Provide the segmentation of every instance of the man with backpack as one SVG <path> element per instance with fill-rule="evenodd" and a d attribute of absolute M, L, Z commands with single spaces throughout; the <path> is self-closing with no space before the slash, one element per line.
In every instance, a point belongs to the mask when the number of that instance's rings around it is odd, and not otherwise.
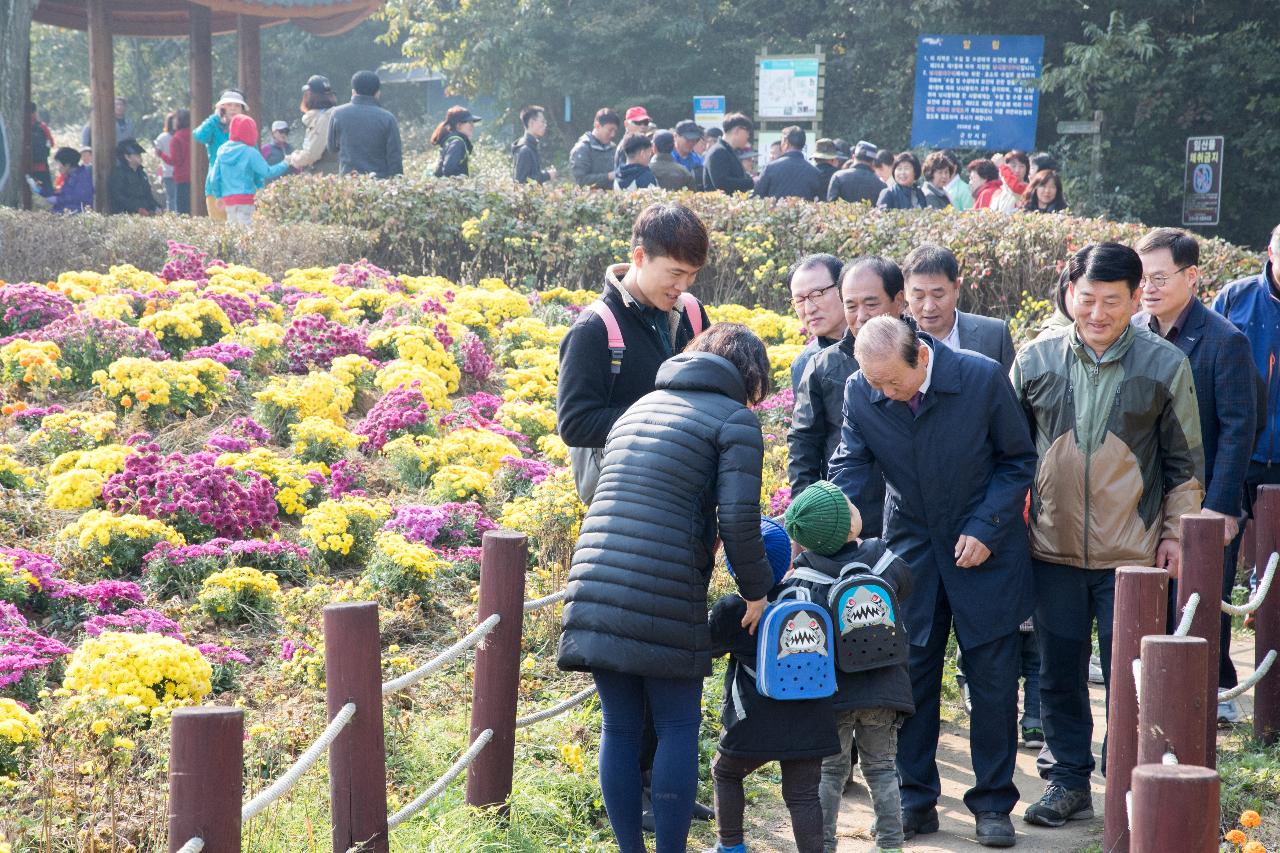
<path fill-rule="evenodd" d="M 687 292 L 706 259 L 709 243 L 706 227 L 692 210 L 680 204 L 650 204 L 634 222 L 629 262 L 607 268 L 602 297 L 582 312 L 560 343 L 557 406 L 558 433 L 569 448 L 579 498 L 590 505 L 599 477 L 603 449 L 613 425 L 632 404 L 654 390 L 658 368 L 710 325 L 704 308 Z M 641 764 L 647 772 L 652 761 L 654 739 L 647 738 Z M 710 820 L 715 813 L 696 803 L 694 816 Z M 646 824 L 652 820 L 652 811 L 646 808 Z"/>

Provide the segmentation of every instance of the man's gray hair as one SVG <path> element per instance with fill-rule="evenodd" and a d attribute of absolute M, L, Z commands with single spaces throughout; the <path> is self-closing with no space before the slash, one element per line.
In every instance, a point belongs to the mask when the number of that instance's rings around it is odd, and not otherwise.
<path fill-rule="evenodd" d="M 870 319 L 859 329 L 855 342 L 855 358 L 860 362 L 872 362 L 895 356 L 903 361 L 909 367 L 914 369 L 917 365 L 920 341 L 913 329 L 897 317 L 882 315 Z"/>
<path fill-rule="evenodd" d="M 1270 234 L 1269 247 L 1274 253 L 1280 254 L 1280 225 L 1277 225 Z"/>

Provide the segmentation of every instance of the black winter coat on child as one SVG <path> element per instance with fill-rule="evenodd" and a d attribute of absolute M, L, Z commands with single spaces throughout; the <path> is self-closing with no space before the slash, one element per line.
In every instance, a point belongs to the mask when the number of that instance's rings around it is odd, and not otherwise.
<path fill-rule="evenodd" d="M 605 446 L 600 478 L 573 555 L 557 665 L 566 670 L 609 670 L 635 675 L 683 679 L 704 678 L 711 673 L 711 647 L 707 616 L 707 590 L 718 536 L 736 572 L 739 589 L 747 599 L 762 599 L 774 584 L 760 532 L 760 491 L 764 440 L 757 417 L 746 405 L 747 393 L 740 373 L 728 360 L 713 354 L 698 352 L 678 354 L 659 367 L 654 391 L 641 398 L 615 422 Z"/>
<path fill-rule="evenodd" d="M 740 626 L 746 611 L 746 602 L 739 595 L 727 595 L 717 601 L 709 617 L 713 654 L 717 656 L 728 653 L 730 657 L 724 683 L 724 702 L 721 716 L 722 730 L 718 748 L 724 755 L 755 760 L 796 760 L 825 757 L 840 752 L 832 698 L 778 701 L 760 694 L 756 688 L 756 679 L 747 670 L 755 673 L 757 666 L 757 637 Z"/>

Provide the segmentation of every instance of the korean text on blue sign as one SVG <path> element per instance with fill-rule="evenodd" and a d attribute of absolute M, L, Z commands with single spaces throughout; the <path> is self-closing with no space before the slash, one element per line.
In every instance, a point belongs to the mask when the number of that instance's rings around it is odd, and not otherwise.
<path fill-rule="evenodd" d="M 985 148 L 995 150 L 1034 149 L 1039 90 L 1027 85 L 1041 76 L 1044 41 L 1043 36 L 923 35 L 918 41 L 911 147 Z"/>

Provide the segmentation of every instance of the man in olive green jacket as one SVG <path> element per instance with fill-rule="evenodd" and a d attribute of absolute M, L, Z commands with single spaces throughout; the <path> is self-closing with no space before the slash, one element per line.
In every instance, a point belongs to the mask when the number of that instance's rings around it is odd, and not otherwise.
<path fill-rule="evenodd" d="M 1046 741 L 1047 789 L 1023 817 L 1027 822 L 1050 827 L 1093 816 L 1090 792 L 1092 720 L 1086 682 L 1093 619 L 1097 620 L 1104 680 L 1109 685 L 1115 569 L 1122 565 L 1162 566 L 1178 574 L 1180 515 L 1199 512 L 1203 498 L 1204 458 L 1193 377 L 1185 354 L 1156 334 L 1130 325 L 1143 272 L 1140 257 L 1130 248 L 1114 243 L 1089 244 L 1071 259 L 1067 300 L 1075 323 L 1037 338 L 1018 354 L 1011 373 L 1012 383 L 1031 425 L 1039 457 L 1032 493 L 1029 519 L 1036 592 L 1035 622 L 1042 658 L 1040 693 Z"/>

